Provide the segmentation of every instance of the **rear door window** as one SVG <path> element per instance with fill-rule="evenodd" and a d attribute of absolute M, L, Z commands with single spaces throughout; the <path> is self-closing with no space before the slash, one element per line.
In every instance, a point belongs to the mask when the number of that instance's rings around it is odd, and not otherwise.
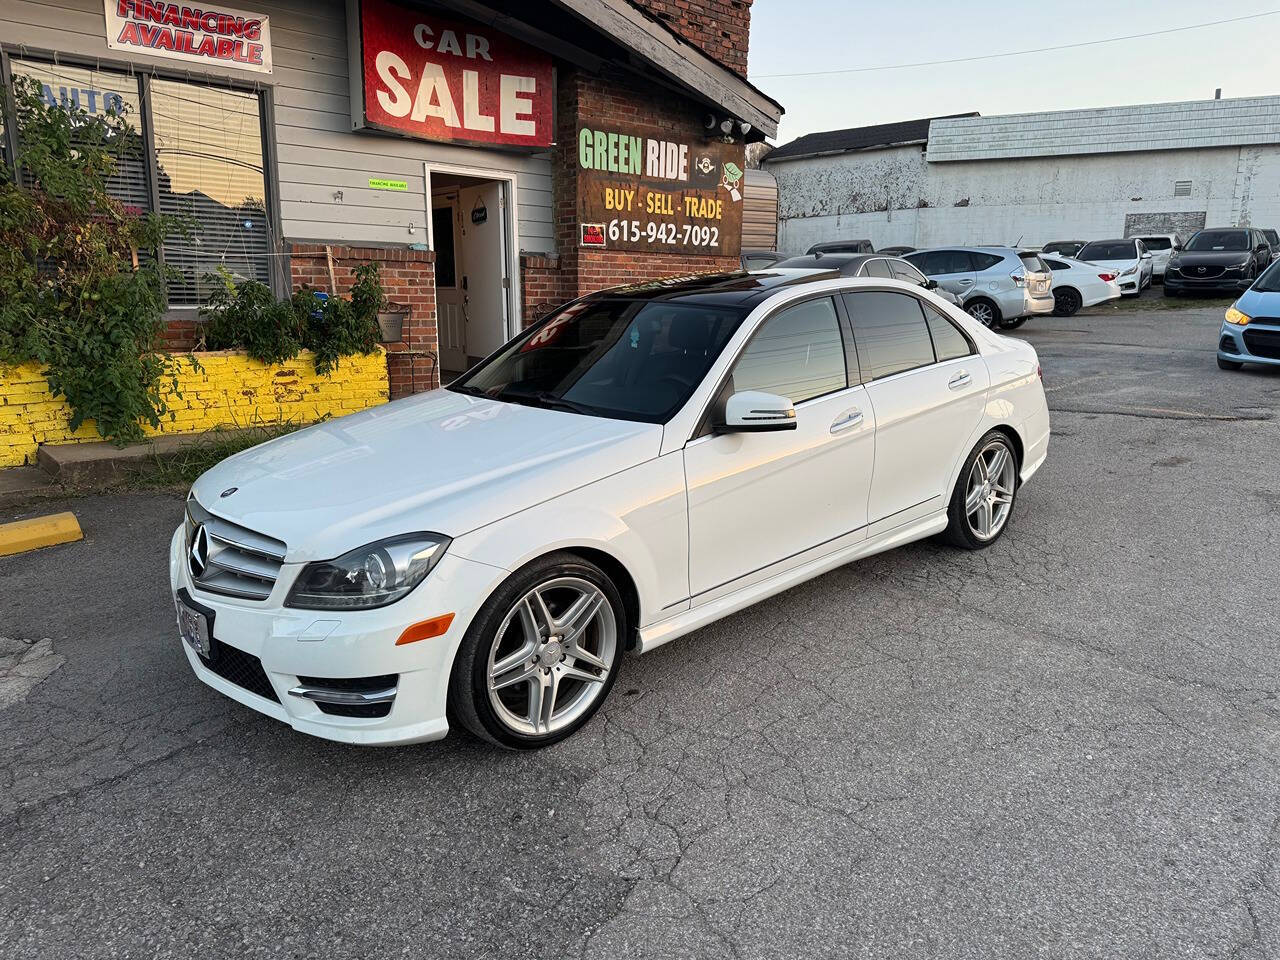
<path fill-rule="evenodd" d="M 937 360 L 940 362 L 970 355 L 974 352 L 974 348 L 966 336 L 947 318 L 929 304 L 922 304 L 925 313 Z"/>
<path fill-rule="evenodd" d="M 932 340 L 921 304 L 915 297 L 907 294 L 875 291 L 861 291 L 844 294 L 844 300 L 853 326 L 855 342 L 864 381 L 871 381 L 934 363 L 935 357 Z"/>

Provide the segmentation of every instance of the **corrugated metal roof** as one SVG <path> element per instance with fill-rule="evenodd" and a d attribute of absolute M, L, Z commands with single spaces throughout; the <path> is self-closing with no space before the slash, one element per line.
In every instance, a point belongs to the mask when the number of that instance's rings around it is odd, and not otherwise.
<path fill-rule="evenodd" d="M 928 162 L 1077 155 L 1268 144 L 1280 144 L 1280 96 L 1124 106 L 1091 109 L 966 118 L 940 118 L 930 126 L 927 151 Z"/>
<path fill-rule="evenodd" d="M 923 143 L 929 139 L 931 124 L 938 120 L 960 117 L 978 117 L 976 112 L 943 117 L 922 119 L 808 134 L 781 146 L 769 153 L 765 158 L 765 163 L 811 156 L 884 147 L 908 143 Z"/>

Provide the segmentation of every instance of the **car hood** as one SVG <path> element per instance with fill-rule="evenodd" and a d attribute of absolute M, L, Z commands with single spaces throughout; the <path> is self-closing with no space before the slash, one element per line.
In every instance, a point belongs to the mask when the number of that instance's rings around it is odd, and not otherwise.
<path fill-rule="evenodd" d="M 1252 318 L 1280 318 L 1280 293 L 1274 292 L 1263 292 L 1251 289 L 1242 294 L 1235 303 L 1235 307 Z"/>
<path fill-rule="evenodd" d="M 234 455 L 202 475 L 193 486 L 193 495 L 210 513 L 287 543 L 287 562 L 328 559 L 384 537 L 426 531 L 457 536 L 657 456 L 661 446 L 662 425 L 607 419 L 488 400 L 440 389 L 313 426 Z"/>
<path fill-rule="evenodd" d="M 1250 259 L 1251 255 L 1249 251 L 1222 251 L 1188 252 L 1184 251 L 1177 254 L 1177 262 L 1179 267 L 1192 267 L 1206 265 L 1226 266 L 1247 263 Z"/>

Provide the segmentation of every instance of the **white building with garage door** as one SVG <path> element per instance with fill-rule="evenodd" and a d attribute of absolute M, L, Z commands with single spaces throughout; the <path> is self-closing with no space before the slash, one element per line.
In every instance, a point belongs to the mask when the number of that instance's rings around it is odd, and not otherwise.
<path fill-rule="evenodd" d="M 1280 226 L 1280 97 L 1256 97 L 984 117 L 973 114 L 816 133 L 785 144 L 769 154 L 762 165 L 777 179 L 780 251 L 800 253 L 816 242 L 868 237 L 877 247 L 902 244 L 920 248 L 943 244 L 1038 244 L 1057 239 L 1089 239 L 1172 232 L 1185 237 L 1203 226 L 1249 225 L 1261 228 Z"/>

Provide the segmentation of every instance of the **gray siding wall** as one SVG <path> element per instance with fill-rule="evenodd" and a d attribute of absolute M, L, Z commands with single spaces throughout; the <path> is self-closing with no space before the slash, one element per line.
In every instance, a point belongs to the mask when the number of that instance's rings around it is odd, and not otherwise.
<path fill-rule="evenodd" d="M 1035 157 L 1273 144 L 1280 144 L 1280 97 L 1264 97 L 1154 104 L 931 121 L 927 155 L 930 163 L 1021 157 Z"/>
<path fill-rule="evenodd" d="M 273 88 L 283 236 L 290 240 L 314 240 L 337 243 L 423 244 L 427 243 L 424 161 L 457 164 L 516 173 L 520 248 L 554 253 L 551 166 L 548 154 L 530 155 L 439 144 L 351 131 L 344 0 L 237 0 L 236 7 L 266 14 L 271 18 L 274 70 L 271 76 L 228 70 L 213 74 L 192 69 L 192 80 L 226 75 Z M 8 44 L 107 61 L 121 59 L 122 51 L 107 50 L 103 0 L 0 0 L 0 40 Z M 136 56 L 133 61 L 181 76 L 187 67 L 178 61 Z M 370 177 L 407 181 L 409 192 L 387 192 L 368 189 Z"/>

